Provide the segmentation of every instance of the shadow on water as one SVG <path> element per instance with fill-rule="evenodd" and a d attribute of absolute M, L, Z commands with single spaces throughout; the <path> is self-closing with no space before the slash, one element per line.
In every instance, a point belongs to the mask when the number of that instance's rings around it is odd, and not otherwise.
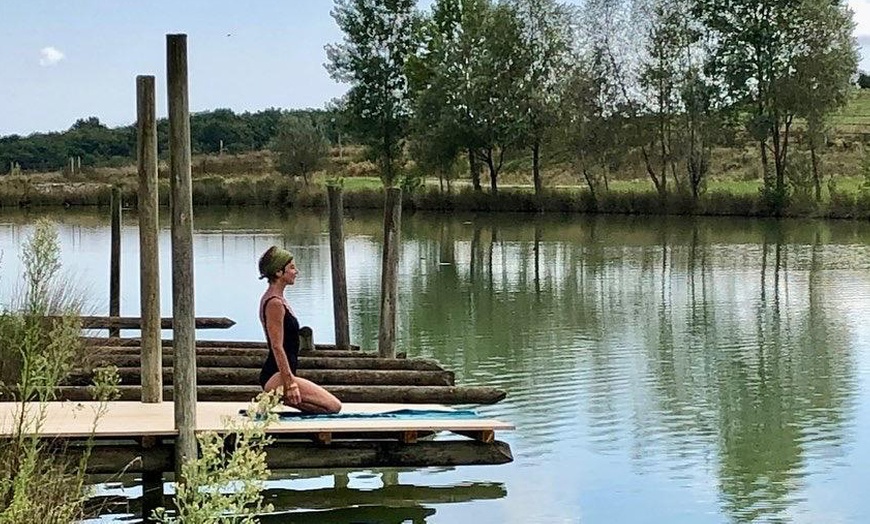
<path fill-rule="evenodd" d="M 409 470 L 382 469 L 356 472 L 350 470 L 330 473 L 313 470 L 292 472 L 275 471 L 263 494 L 264 503 L 273 505 L 274 512 L 258 516 L 259 521 L 265 523 L 277 522 L 310 523 L 375 522 L 379 523 L 424 522 L 438 510 L 431 506 L 475 501 L 503 499 L 508 494 L 504 484 L 487 482 L 467 482 L 438 486 L 421 486 L 399 481 L 399 473 Z M 102 516 L 103 520 L 132 521 L 142 514 L 141 478 L 131 477 L 122 481 L 102 485 L 101 494 L 90 499 L 88 504 L 89 514 Z M 171 504 L 171 495 L 165 495 L 164 504 Z"/>

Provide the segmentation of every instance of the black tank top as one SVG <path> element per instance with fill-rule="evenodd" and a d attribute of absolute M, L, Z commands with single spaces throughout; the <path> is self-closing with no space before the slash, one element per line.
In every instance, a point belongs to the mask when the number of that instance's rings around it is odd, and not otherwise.
<path fill-rule="evenodd" d="M 284 306 L 285 313 L 283 320 L 283 349 L 287 357 L 290 366 L 291 372 L 295 375 L 297 371 L 299 347 L 299 324 L 297 320 L 290 312 L 288 308 Z M 266 359 L 263 365 L 259 379 L 261 387 L 265 387 L 266 382 L 275 374 L 279 372 L 279 368 L 273 352 L 271 348 L 271 343 L 266 325 L 265 309 L 268 302 L 274 298 L 280 298 L 277 296 L 271 296 L 264 301 L 260 314 L 260 318 L 264 328 L 267 344 L 269 351 Z"/>

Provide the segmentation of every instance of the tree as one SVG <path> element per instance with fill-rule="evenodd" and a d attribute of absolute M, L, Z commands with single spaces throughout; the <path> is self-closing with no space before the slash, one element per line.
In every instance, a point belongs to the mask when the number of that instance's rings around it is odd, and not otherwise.
<path fill-rule="evenodd" d="M 860 89 L 870 89 L 870 74 L 862 71 L 858 75 L 857 84 Z"/>
<path fill-rule="evenodd" d="M 804 5 L 807 19 L 813 19 L 813 29 L 804 36 L 805 49 L 794 58 L 794 72 L 784 84 L 782 91 L 788 105 L 797 116 L 806 119 L 806 141 L 810 152 L 812 177 L 816 201 L 822 201 L 822 175 L 820 167 L 820 150 L 825 146 L 829 116 L 847 104 L 852 89 L 851 80 L 857 67 L 858 59 L 853 33 L 854 25 L 845 5 L 839 9 L 831 9 L 830 2 L 822 0 L 805 0 Z"/>
<path fill-rule="evenodd" d="M 556 125 L 567 76 L 573 57 L 571 52 L 574 39 L 574 29 L 571 10 L 567 5 L 554 0 L 512 0 L 513 9 L 518 19 L 521 38 L 520 47 L 526 58 L 527 71 L 520 79 L 519 112 L 523 119 L 522 140 L 532 153 L 532 169 L 535 194 L 540 195 L 542 188 L 542 182 L 540 170 L 540 153 L 545 137 Z"/>
<path fill-rule="evenodd" d="M 334 79 L 351 84 L 347 97 L 348 113 L 351 127 L 368 147 L 380 164 L 384 185 L 391 186 L 396 183 L 411 113 L 411 106 L 405 63 L 414 48 L 415 24 L 414 0 L 337 0 L 332 15 L 345 35 L 343 42 L 325 47 L 329 61 L 327 68 Z"/>
<path fill-rule="evenodd" d="M 453 142 L 458 142 L 467 155 L 470 177 L 474 190 L 481 191 L 479 162 L 481 142 L 480 131 L 479 93 L 484 80 L 482 64 L 486 22 L 491 6 L 491 0 L 438 0 L 433 4 L 431 14 L 425 17 L 421 33 L 421 50 L 409 63 L 416 109 L 415 126 L 417 130 L 427 130 L 425 140 L 446 140 L 445 144 L 431 144 L 431 151 L 437 158 L 451 148 Z M 431 129 L 439 129 L 439 133 L 430 133 Z"/>
<path fill-rule="evenodd" d="M 718 114 L 720 109 L 715 90 L 702 68 L 709 52 L 703 36 L 704 29 L 697 19 L 691 17 L 692 0 L 653 0 L 649 8 L 649 25 L 647 29 L 646 50 L 641 69 L 640 84 L 645 100 L 644 116 L 639 118 L 648 124 L 642 128 L 648 137 L 649 151 L 642 149 L 648 173 L 662 197 L 666 194 L 668 169 L 678 191 L 686 190 L 686 182 L 695 201 L 703 189 L 716 130 L 721 129 Z M 677 168 L 677 164 L 685 162 L 685 170 Z"/>
<path fill-rule="evenodd" d="M 788 167 L 788 155 L 793 121 L 811 104 L 818 90 L 797 88 L 798 79 L 814 79 L 821 82 L 822 77 L 810 71 L 815 67 L 808 59 L 818 53 L 841 57 L 853 72 L 857 66 L 856 43 L 852 37 L 842 39 L 841 30 L 853 27 L 852 14 L 842 0 L 733 0 L 724 4 L 716 0 L 698 0 L 696 11 L 712 34 L 716 44 L 708 66 L 721 82 L 736 111 L 748 113 L 747 129 L 759 147 L 764 180 L 764 193 L 774 211 L 781 211 L 787 200 L 786 174 Z M 834 85 L 844 80 L 836 78 Z"/>
<path fill-rule="evenodd" d="M 562 120 L 561 127 L 565 132 L 564 141 L 576 160 L 577 165 L 589 190 L 593 203 L 597 202 L 601 189 L 608 190 L 607 173 L 610 167 L 618 164 L 624 154 L 624 144 L 620 143 L 624 119 L 616 110 L 618 95 L 617 90 L 608 77 L 610 63 L 605 51 L 596 46 L 586 53 L 580 55 L 569 76 L 561 107 Z"/>
<path fill-rule="evenodd" d="M 278 129 L 278 134 L 275 140 L 274 149 L 278 155 L 277 170 L 283 174 L 293 176 L 301 176 L 307 186 L 311 173 L 321 168 L 329 152 L 329 146 L 321 131 L 316 128 L 309 119 L 290 116 L 284 116 L 279 124 Z"/>

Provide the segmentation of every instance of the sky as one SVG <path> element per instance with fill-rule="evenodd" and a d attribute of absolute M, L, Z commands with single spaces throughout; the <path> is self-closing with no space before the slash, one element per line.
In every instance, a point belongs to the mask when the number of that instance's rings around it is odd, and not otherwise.
<path fill-rule="evenodd" d="M 348 89 L 330 78 L 323 65 L 327 61 L 324 45 L 340 41 L 342 36 L 330 14 L 332 0 L 260 0 L 251 3 L 234 0 L 157 0 L 139 1 L 107 0 L 0 0 L 0 20 L 4 29 L 0 51 L 0 135 L 67 130 L 77 119 L 95 116 L 110 127 L 132 124 L 135 120 L 135 76 L 152 75 L 156 76 L 158 116 L 165 116 L 165 34 L 184 33 L 188 35 L 190 108 L 193 112 L 225 108 L 240 112 L 270 108 L 319 108 Z M 862 47 L 862 69 L 870 70 L 870 0 L 849 0 L 857 21 L 856 35 Z"/>

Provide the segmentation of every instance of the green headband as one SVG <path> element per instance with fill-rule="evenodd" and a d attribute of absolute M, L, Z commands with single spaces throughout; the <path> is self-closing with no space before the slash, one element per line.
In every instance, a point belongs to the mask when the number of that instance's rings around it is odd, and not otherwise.
<path fill-rule="evenodd" d="M 274 277 L 277 272 L 284 269 L 285 266 L 293 260 L 293 255 L 287 250 L 281 248 L 277 248 L 272 252 L 271 256 L 262 269 L 260 278 L 269 278 Z"/>

